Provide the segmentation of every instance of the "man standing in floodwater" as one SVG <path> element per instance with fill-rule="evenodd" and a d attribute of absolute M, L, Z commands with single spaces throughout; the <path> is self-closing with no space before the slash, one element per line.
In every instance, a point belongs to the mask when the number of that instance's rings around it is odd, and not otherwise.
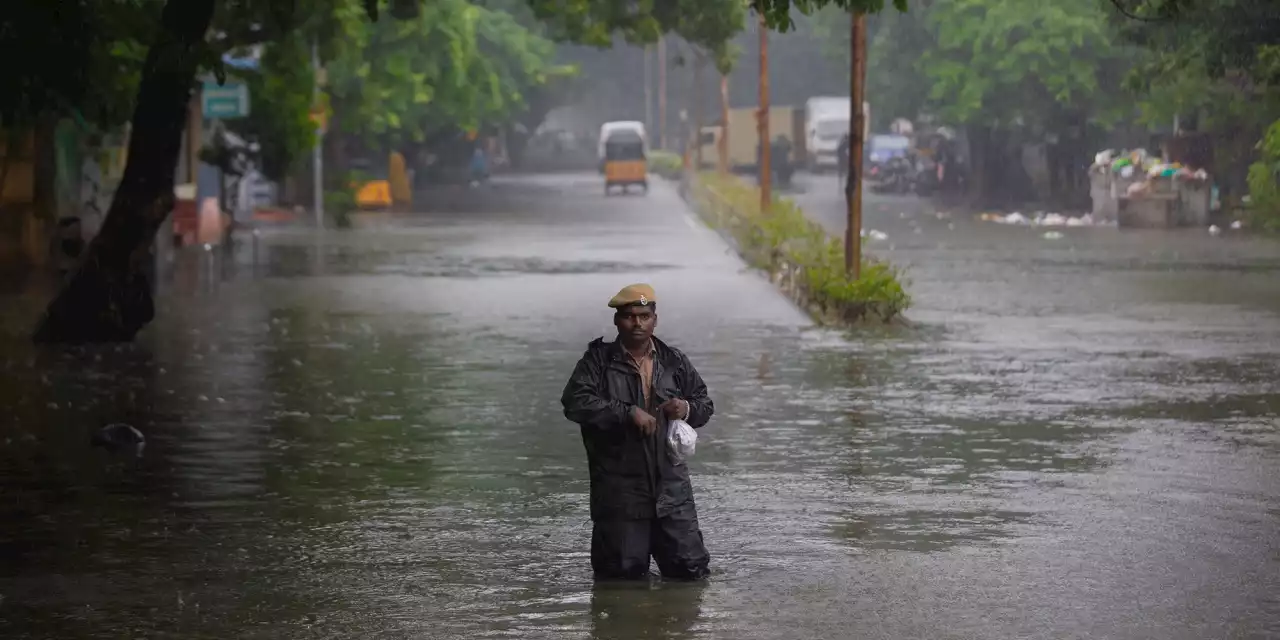
<path fill-rule="evenodd" d="M 658 321 L 655 292 L 647 283 L 626 286 L 609 301 L 618 335 L 614 342 L 592 341 L 575 367 L 561 397 L 565 417 L 580 425 L 588 460 L 590 480 L 590 509 L 593 526 L 591 560 L 596 579 L 639 579 L 648 577 L 651 555 L 665 578 L 696 580 L 708 575 L 709 558 L 699 526 L 687 464 L 672 461 L 665 438 L 670 420 L 682 419 L 696 429 L 706 425 L 715 411 L 704 382 L 685 354 L 653 336 Z"/>

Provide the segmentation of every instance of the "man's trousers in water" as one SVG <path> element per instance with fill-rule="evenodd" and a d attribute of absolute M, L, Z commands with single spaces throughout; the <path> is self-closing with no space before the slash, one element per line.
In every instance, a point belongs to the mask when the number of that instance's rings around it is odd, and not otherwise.
<path fill-rule="evenodd" d="M 663 577 L 682 580 L 694 580 L 706 577 L 709 573 L 710 556 L 704 545 L 694 505 L 691 501 L 663 517 L 645 519 L 596 521 L 593 527 L 591 554 L 592 566 L 597 579 L 640 579 L 649 576 L 650 556 L 654 559 Z"/>

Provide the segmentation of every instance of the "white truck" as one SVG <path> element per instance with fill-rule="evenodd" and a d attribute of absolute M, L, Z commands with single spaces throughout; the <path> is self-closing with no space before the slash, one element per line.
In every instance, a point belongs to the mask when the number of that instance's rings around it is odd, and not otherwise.
<path fill-rule="evenodd" d="M 808 168 L 812 171 L 838 168 L 840 161 L 837 154 L 841 138 L 849 132 L 850 122 L 851 99 L 847 97 L 826 96 L 809 98 L 805 106 L 805 130 Z M 869 132 L 870 113 L 868 103 L 864 102 L 864 138 Z"/>

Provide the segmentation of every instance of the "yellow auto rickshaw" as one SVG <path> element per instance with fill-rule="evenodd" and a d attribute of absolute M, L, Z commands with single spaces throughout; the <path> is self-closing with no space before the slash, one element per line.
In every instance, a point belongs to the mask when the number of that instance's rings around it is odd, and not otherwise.
<path fill-rule="evenodd" d="M 405 159 L 399 152 L 393 152 L 389 155 L 385 170 L 370 171 L 373 163 L 363 157 L 352 161 L 353 168 L 372 175 L 351 185 L 356 191 L 356 205 L 363 210 L 385 210 L 412 205 L 412 196 L 408 178 Z"/>
<path fill-rule="evenodd" d="M 640 133 L 630 130 L 618 130 L 610 133 L 605 145 L 604 171 L 605 175 L 605 195 L 610 195 L 612 187 L 620 187 L 625 194 L 631 185 L 642 186 L 644 193 L 648 192 L 646 146 L 644 139 Z"/>

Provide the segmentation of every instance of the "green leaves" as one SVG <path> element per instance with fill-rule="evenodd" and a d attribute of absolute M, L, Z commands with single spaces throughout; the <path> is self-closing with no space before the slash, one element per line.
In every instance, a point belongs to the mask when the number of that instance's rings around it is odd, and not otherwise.
<path fill-rule="evenodd" d="M 409 20 L 372 22 L 345 17 L 342 26 L 342 37 L 329 64 L 332 95 L 342 131 L 383 143 L 418 142 L 451 127 L 469 129 L 504 122 L 524 106 L 524 96 L 549 78 L 554 50 L 552 42 L 521 23 L 509 12 L 465 0 L 440 0 L 424 5 L 418 17 Z"/>
<path fill-rule="evenodd" d="M 884 0 L 750 0 L 751 9 L 758 15 L 763 15 L 768 26 L 772 29 L 785 32 L 794 28 L 792 9 L 808 16 L 827 7 L 836 8 L 846 13 L 855 13 L 876 14 L 885 10 L 888 6 Z M 892 0 L 891 6 L 899 12 L 907 12 L 909 7 L 909 0 Z"/>
<path fill-rule="evenodd" d="M 237 72 L 248 85 L 253 107 L 248 118 L 225 122 L 230 129 L 248 140 L 256 141 L 260 148 L 259 156 L 263 173 L 273 180 L 281 180 L 294 168 L 302 155 L 315 144 L 315 127 L 309 116 L 311 107 L 314 76 L 310 60 L 310 44 L 305 34 L 296 32 L 264 48 L 258 72 Z"/>
<path fill-rule="evenodd" d="M 880 113 L 910 115 L 931 111 L 949 123 L 1021 126 L 1033 131 L 1051 129 L 1056 119 L 1072 113 L 1102 112 L 1124 99 L 1115 80 L 1099 70 L 1128 67 L 1131 52 L 1117 44 L 1109 31 L 1106 14 L 1089 2 L 1014 0 L 952 0 L 919 6 L 907 15 L 888 14 L 878 18 L 869 57 L 877 62 L 868 68 L 870 95 L 887 108 Z"/>

